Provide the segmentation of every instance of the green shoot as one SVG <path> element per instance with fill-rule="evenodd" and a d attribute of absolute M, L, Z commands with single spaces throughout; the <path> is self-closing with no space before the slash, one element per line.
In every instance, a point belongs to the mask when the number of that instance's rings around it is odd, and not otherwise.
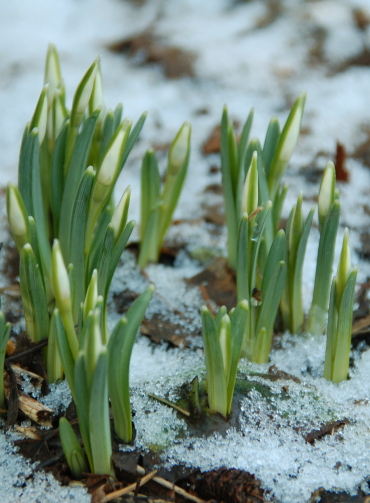
<path fill-rule="evenodd" d="M 343 243 L 338 268 L 337 275 L 333 280 L 331 289 L 327 329 L 327 338 L 324 375 L 325 378 L 334 382 L 339 382 L 346 379 L 348 375 L 352 330 L 352 324 L 354 297 L 357 271 L 351 268 L 349 241 L 348 231 L 346 229 L 343 239 Z"/>
<path fill-rule="evenodd" d="M 118 322 L 109 339 L 108 348 L 108 373 L 109 387 L 115 431 L 119 438 L 125 442 L 132 442 L 132 429 L 131 408 L 129 396 L 129 367 L 132 350 L 134 342 L 145 312 L 153 293 L 154 287 L 151 286 L 141 295 L 135 300 L 124 317 Z"/>
<path fill-rule="evenodd" d="M 161 179 L 156 158 L 152 151 L 148 151 L 143 159 L 141 173 L 141 207 L 140 248 L 139 263 L 140 267 L 145 267 L 148 262 L 157 262 L 163 241 L 171 222 L 186 177 L 190 155 L 190 148 L 191 128 L 189 123 L 184 123 L 178 132 L 169 149 L 167 167 L 164 179 L 163 186 L 161 186 Z"/>
<path fill-rule="evenodd" d="M 248 302 L 244 300 L 237 305 L 228 315 L 225 307 L 221 308 L 214 318 L 207 308 L 203 307 L 201 312 L 203 329 L 202 331 L 207 373 L 207 389 L 209 409 L 213 412 L 217 412 L 226 418 L 230 415 L 232 408 L 232 404 L 237 372 L 238 361 L 239 362 L 245 327 L 248 323 L 248 319 L 250 315 Z"/>
<path fill-rule="evenodd" d="M 307 328 L 308 332 L 315 334 L 323 334 L 324 332 L 327 313 L 329 305 L 330 289 L 336 239 L 339 222 L 340 206 L 335 188 L 335 166 L 330 162 L 325 169 L 320 188 L 318 209 L 320 236 L 316 268 L 314 288 L 312 302 L 309 314 Z"/>
<path fill-rule="evenodd" d="M 51 314 L 57 301 L 60 315 L 66 325 L 70 347 L 75 358 L 77 353 L 75 327 L 81 325 L 81 307 L 93 270 L 98 269 L 98 293 L 103 296 L 103 338 L 107 341 L 106 316 L 106 301 L 111 281 L 120 257 L 132 231 L 134 223 L 127 220 L 130 194 L 127 190 L 116 208 L 112 195 L 118 178 L 144 124 L 145 113 L 133 128 L 130 121 L 121 119 L 122 107 L 118 106 L 113 112 L 105 109 L 102 96 L 102 86 L 99 61 L 93 62 L 79 84 L 74 96 L 71 110 L 66 106 L 64 85 L 57 51 L 54 46 L 49 46 L 45 67 L 45 83 L 31 120 L 24 132 L 19 160 L 18 187 L 9 186 L 7 192 L 7 207 L 10 230 L 21 256 L 21 272 L 20 277 L 22 297 L 25 306 L 27 330 L 31 339 L 36 341 L 49 335 Z M 62 369 L 52 348 L 57 348 L 53 342 L 47 354 L 49 377 L 55 379 L 62 377 Z M 56 238 L 60 244 L 58 254 L 52 253 L 52 244 Z M 67 264 L 67 268 L 52 266 L 52 255 L 54 260 Z M 63 292 L 67 274 L 70 281 L 70 292 Z M 56 295 L 64 295 L 64 303 L 56 299 Z M 51 276 L 52 268 L 56 274 Z"/>
<path fill-rule="evenodd" d="M 59 422 L 59 433 L 63 451 L 72 474 L 76 478 L 80 478 L 83 472 L 88 470 L 85 454 L 75 433 L 70 423 L 66 418 L 62 417 Z"/>
<path fill-rule="evenodd" d="M 306 97 L 305 95 L 301 95 L 294 103 L 281 133 L 277 142 L 274 135 L 273 141 L 276 145 L 270 166 L 267 168 L 268 182 L 271 198 L 275 195 L 280 180 L 293 153 L 295 147 L 298 140 Z M 267 150 L 271 149 L 267 147 L 268 143 L 266 146 Z"/>
<path fill-rule="evenodd" d="M 304 321 L 304 316 L 302 292 L 302 279 L 303 265 L 309 233 L 311 228 L 314 212 L 312 208 L 304 221 L 302 211 L 302 195 L 300 195 L 295 206 L 291 209 L 287 225 L 287 246 L 288 250 L 287 267 L 287 281 L 280 307 L 285 328 L 294 334 L 298 333 L 302 330 Z"/>
<path fill-rule="evenodd" d="M 281 185 L 281 178 L 291 157 L 298 138 L 304 108 L 305 96 L 301 95 L 294 103 L 282 131 L 277 120 L 272 118 L 267 130 L 263 146 L 263 148 L 258 140 L 249 139 L 253 118 L 253 111 L 250 112 L 244 125 L 239 139 L 238 139 L 228 115 L 228 111 L 224 107 L 221 123 L 221 162 L 222 180 L 224 195 L 226 223 L 228 235 L 227 246 L 228 260 L 231 267 L 236 268 L 237 264 L 238 235 L 240 222 L 246 209 L 244 199 L 246 179 L 250 167 L 257 162 L 258 180 L 258 204 L 263 207 L 270 199 L 272 203 L 272 211 L 267 220 L 265 231 L 265 240 L 266 252 L 268 252 L 279 224 L 281 212 L 287 189 Z M 257 159 L 253 162 L 251 158 L 257 155 Z"/>
<path fill-rule="evenodd" d="M 129 367 L 132 348 L 144 314 L 153 292 L 153 286 L 149 287 L 132 305 L 125 316 L 118 322 L 111 335 L 107 337 L 103 318 L 104 300 L 98 293 L 98 282 L 99 272 L 95 269 L 89 283 L 84 301 L 81 306 L 81 324 L 78 328 L 72 325 L 71 281 L 63 261 L 58 241 L 55 241 L 52 254 L 52 275 L 56 304 L 50 324 L 50 342 L 57 345 L 60 358 L 76 407 L 83 444 L 90 469 L 95 473 L 111 473 L 111 433 L 109 419 L 109 408 L 108 395 L 111 401 L 114 423 L 116 432 L 121 439 L 129 443 L 132 439 L 131 410 L 129 392 Z M 75 451 L 76 445 L 70 438 L 69 431 L 64 446 L 67 461 L 72 464 L 70 450 Z M 70 464 L 71 470 L 79 471 Z"/>
<path fill-rule="evenodd" d="M 285 286 L 286 278 L 286 240 L 284 231 L 280 230 L 276 235 L 267 256 L 263 269 L 258 268 L 258 260 L 261 250 L 261 237 L 265 221 L 267 217 L 268 207 L 261 212 L 260 221 L 255 229 L 251 229 L 250 222 L 246 215 L 242 220 L 240 228 L 237 276 L 238 299 L 244 298 L 248 300 L 250 305 L 250 312 L 249 323 L 245 326 L 242 353 L 252 361 L 258 363 L 267 363 L 271 348 L 274 324 Z"/>

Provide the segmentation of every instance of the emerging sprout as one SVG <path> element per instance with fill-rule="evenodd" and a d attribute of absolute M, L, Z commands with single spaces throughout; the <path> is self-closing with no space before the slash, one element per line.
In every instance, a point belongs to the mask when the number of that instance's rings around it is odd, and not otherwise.
<path fill-rule="evenodd" d="M 48 336 L 49 329 L 53 339 L 47 354 L 49 376 L 55 379 L 63 376 L 55 342 L 55 328 L 50 323 L 54 305 L 58 306 L 60 316 L 65 324 L 71 351 L 75 358 L 78 351 L 76 329 L 81 325 L 83 314 L 81 308 L 93 271 L 97 269 L 98 294 L 103 296 L 102 309 L 104 342 L 107 338 L 106 319 L 106 305 L 110 282 L 133 228 L 133 222 L 127 222 L 129 195 L 125 195 L 115 210 L 113 191 L 120 172 L 142 129 L 145 119 L 144 113 L 131 130 L 131 122 L 122 119 L 122 106 L 102 115 L 102 94 L 100 70 L 98 60 L 90 66 L 76 89 L 71 112 L 67 108 L 58 54 L 54 46 L 49 46 L 45 68 L 45 83 L 32 118 L 24 133 L 19 160 L 18 189 L 9 186 L 7 194 L 7 206 L 10 228 L 21 257 L 21 291 L 26 314 L 27 330 L 33 341 Z M 58 241 L 52 256 L 51 244 Z"/>
<path fill-rule="evenodd" d="M 59 422 L 59 431 L 62 447 L 69 467 L 73 476 L 77 478 L 81 477 L 82 473 L 87 471 L 88 467 L 85 454 L 75 433 L 70 423 L 66 418 L 62 417 Z"/>
<path fill-rule="evenodd" d="M 73 101 L 71 115 L 71 120 L 74 127 L 78 126 L 82 121 L 90 100 L 94 87 L 96 75 L 99 70 L 99 61 L 95 60 L 91 65 L 86 72 L 76 90 Z"/>
<path fill-rule="evenodd" d="M 186 177 L 190 154 L 190 146 L 191 128 L 188 123 L 184 123 L 178 132 L 169 149 L 167 168 L 162 186 L 157 161 L 153 152 L 148 151 L 143 160 L 141 174 L 141 209 L 140 246 L 139 265 L 144 268 L 147 263 L 157 261 L 163 241 L 169 227 Z"/>
<path fill-rule="evenodd" d="M 293 153 L 295 147 L 298 140 L 305 103 L 305 95 L 302 95 L 295 101 L 279 138 L 269 172 L 269 186 L 271 194 L 274 195 L 276 190 L 278 181 L 281 177 Z"/>
<path fill-rule="evenodd" d="M 237 280 L 239 299 L 243 298 L 249 300 L 251 315 L 244 331 L 243 354 L 255 363 L 264 363 L 268 361 L 271 348 L 274 325 L 282 295 L 285 287 L 286 277 L 286 240 L 284 231 L 280 230 L 276 235 L 270 249 L 263 269 L 258 272 L 258 260 L 261 250 L 261 232 L 250 235 L 247 219 L 243 219 L 239 241 L 240 247 L 238 259 Z M 248 249 L 248 242 L 251 253 L 249 257 L 245 257 L 243 250 Z M 267 219 L 266 213 L 260 218 Z M 263 231 L 264 223 L 261 222 Z"/>
<path fill-rule="evenodd" d="M 203 329 L 202 330 L 206 363 L 207 375 L 207 386 L 208 402 L 210 410 L 219 413 L 226 418 L 230 415 L 232 408 L 232 404 L 236 379 L 238 362 L 239 362 L 245 327 L 247 325 L 249 316 L 249 306 L 248 302 L 244 300 L 238 304 L 238 306 L 228 314 L 225 307 L 221 308 L 214 318 L 207 308 L 203 307 L 201 312 Z"/>
<path fill-rule="evenodd" d="M 291 333 L 296 334 L 302 330 L 304 321 L 304 316 L 302 290 L 302 282 L 303 266 L 307 243 L 312 223 L 314 212 L 312 208 L 305 220 L 303 220 L 302 209 L 302 195 L 300 195 L 295 206 L 291 209 L 287 225 L 287 250 L 288 254 L 287 263 L 287 281 L 281 303 L 281 309 L 284 325 Z"/>
<path fill-rule="evenodd" d="M 319 220 L 320 236 L 316 267 L 315 279 L 313 297 L 308 319 L 307 328 L 308 331 L 315 334 L 323 334 L 325 329 L 325 324 L 329 303 L 331 281 L 335 247 L 337 232 L 339 224 L 340 209 L 340 205 L 336 195 L 335 184 L 335 169 L 333 164 L 329 163 L 325 170 L 320 188 L 319 199 Z"/>
<path fill-rule="evenodd" d="M 275 235 L 279 227 L 280 216 L 287 189 L 281 185 L 281 178 L 289 161 L 298 138 L 304 108 L 305 96 L 301 96 L 295 101 L 282 131 L 276 118 L 270 121 L 262 148 L 260 141 L 253 139 L 249 139 L 253 118 L 253 110 L 249 114 L 238 139 L 228 115 L 228 110 L 224 108 L 221 121 L 221 160 L 222 182 L 224 195 L 227 232 L 228 259 L 230 266 L 236 269 L 237 265 L 239 226 L 245 212 L 249 214 L 258 206 L 264 206 L 271 200 L 272 208 L 265 225 L 264 236 L 266 255 L 271 247 Z"/>
<path fill-rule="evenodd" d="M 49 44 L 46 58 L 44 76 L 44 81 L 48 86 L 48 97 L 50 101 L 55 97 L 55 95 L 60 93 L 64 94 L 64 86 L 58 52 L 56 48 L 53 44 Z"/>
<path fill-rule="evenodd" d="M 327 333 L 327 338 L 324 375 L 325 378 L 334 382 L 339 382 L 346 379 L 348 375 L 352 330 L 353 305 L 357 271 L 351 268 L 349 241 L 348 232 L 346 229 L 343 239 L 343 243 L 338 268 L 337 274 L 332 283 L 328 316 Z"/>

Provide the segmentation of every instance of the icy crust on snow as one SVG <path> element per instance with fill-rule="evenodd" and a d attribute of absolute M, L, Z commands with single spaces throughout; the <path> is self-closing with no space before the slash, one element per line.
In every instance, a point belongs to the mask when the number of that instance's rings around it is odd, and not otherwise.
<path fill-rule="evenodd" d="M 0 465 L 1 469 L 0 500 L 5 503 L 9 502 L 26 503 L 62 503 L 66 502 L 87 503 L 91 502 L 91 497 L 84 487 L 70 487 L 62 486 L 56 481 L 52 475 L 42 471 L 38 471 L 35 464 L 32 464 L 22 456 L 17 453 L 17 449 L 12 442 L 15 438 L 15 434 L 5 434 L 0 431 Z"/>
<path fill-rule="evenodd" d="M 239 379 L 252 381 L 256 385 L 247 393 L 237 395 L 240 405 L 239 427 L 228 429 L 226 434 L 215 433 L 206 438 L 190 435 L 186 422 L 178 413 L 148 397 L 147 393 L 153 393 L 174 401 L 178 398 L 177 392 L 182 383 L 191 381 L 195 376 L 204 377 L 204 367 L 200 352 L 166 350 L 162 347 L 154 349 L 142 338 L 135 347 L 131 371 L 134 417 L 137 434 L 135 445 L 140 448 L 162 450 L 162 460 L 168 467 L 180 463 L 207 471 L 225 466 L 249 471 L 261 480 L 268 497 L 276 501 L 288 503 L 302 503 L 308 500 L 312 492 L 320 487 L 337 491 L 355 492 L 370 473 L 370 459 L 368 454 L 370 445 L 370 350 L 355 354 L 355 366 L 351 373 L 351 380 L 335 385 L 322 378 L 325 338 L 308 335 L 298 337 L 287 334 L 281 338 L 281 348 L 273 350 L 269 365 L 255 365 L 245 362 L 240 365 Z M 324 424 L 337 420 L 345 420 L 349 422 L 332 435 L 327 435 L 312 444 L 305 441 L 304 435 L 318 429 Z M 299 378 L 301 382 L 297 383 L 290 379 L 280 379 L 274 382 L 262 376 L 271 364 Z"/>

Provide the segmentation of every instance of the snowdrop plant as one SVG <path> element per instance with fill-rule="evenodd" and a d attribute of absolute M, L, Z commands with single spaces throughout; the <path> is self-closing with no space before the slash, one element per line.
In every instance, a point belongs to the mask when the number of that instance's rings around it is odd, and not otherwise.
<path fill-rule="evenodd" d="M 98 305 L 95 310 L 90 312 L 86 321 L 85 326 L 80 335 L 81 339 L 80 348 L 77 357 L 73 359 L 72 352 L 68 356 L 71 361 L 66 362 L 66 357 L 64 352 L 67 348 L 65 332 L 58 309 L 54 310 L 54 322 L 56 326 L 58 340 L 61 347 L 62 363 L 67 367 L 66 374 L 76 407 L 81 437 L 89 468 L 92 473 L 105 474 L 112 474 L 112 466 L 111 462 L 112 446 L 109 411 L 108 388 L 108 357 L 107 350 L 102 341 L 101 320 L 100 307 Z M 80 476 L 82 471 L 86 471 L 86 466 L 83 462 L 84 457 L 81 450 L 76 448 L 79 443 L 77 436 L 67 425 L 64 419 L 61 426 L 60 433 L 63 450 L 75 476 Z"/>
<path fill-rule="evenodd" d="M 191 126 L 187 122 L 182 125 L 169 148 L 167 166 L 162 185 L 158 164 L 154 152 L 148 151 L 143 159 L 141 171 L 141 212 L 139 265 L 144 268 L 148 262 L 157 262 L 163 241 L 171 222 L 186 177 L 190 155 Z"/>
<path fill-rule="evenodd" d="M 90 281 L 82 308 L 82 322 L 78 330 L 72 324 L 71 284 L 58 242 L 55 241 L 52 253 L 52 280 L 55 293 L 56 303 L 51 322 L 51 331 L 58 347 L 61 361 L 76 407 L 84 450 L 78 448 L 80 442 L 65 418 L 61 423 L 60 433 L 63 449 L 72 472 L 76 477 L 86 470 L 85 453 L 88 466 L 93 473 L 111 473 L 111 434 L 109 410 L 109 396 L 111 404 L 115 430 L 118 436 L 126 442 L 132 441 L 132 430 L 129 388 L 129 367 L 132 349 L 137 333 L 153 291 L 152 285 L 133 303 L 126 315 L 117 324 L 106 341 L 102 312 L 104 307 L 103 297 L 98 293 L 98 271 L 94 271 Z"/>
<path fill-rule="evenodd" d="M 9 339 L 11 327 L 10 323 L 5 321 L 5 317 L 2 311 L 0 311 L 0 370 L 1 374 L 0 379 L 0 408 L 4 408 L 5 403 L 4 388 L 4 380 L 3 376 L 4 372 L 4 364 L 6 351 L 6 347 Z"/>
<path fill-rule="evenodd" d="M 280 219 L 280 215 L 286 192 L 286 188 L 281 183 L 282 176 L 291 157 L 298 138 L 305 102 L 305 96 L 301 95 L 294 103 L 281 131 L 278 119 L 272 119 L 267 130 L 263 147 L 258 140 L 249 139 L 253 118 L 253 110 L 249 114 L 244 124 L 239 140 L 237 137 L 226 108 L 224 108 L 221 123 L 221 167 L 225 206 L 226 223 L 228 235 L 228 259 L 231 266 L 236 269 L 237 255 L 237 246 L 239 224 L 243 214 L 243 192 L 248 169 L 254 152 L 257 151 L 258 155 L 259 195 L 259 204 L 263 205 L 272 200 L 272 210 L 266 225 L 265 236 L 267 251 L 271 245 Z"/>
<path fill-rule="evenodd" d="M 249 316 L 249 305 L 247 301 L 243 300 L 228 314 L 225 307 L 220 308 L 216 316 L 212 315 L 206 306 L 201 309 L 202 323 L 202 329 L 207 375 L 206 379 L 207 385 L 208 404 L 211 411 L 216 412 L 227 418 L 231 412 L 238 365 L 242 346 L 245 327 Z"/>
<path fill-rule="evenodd" d="M 319 193 L 318 204 L 319 226 L 320 236 L 317 256 L 314 288 L 311 306 L 308 318 L 307 328 L 308 332 L 315 334 L 323 334 L 325 330 L 326 319 L 328 310 L 331 284 L 334 255 L 336 239 L 339 223 L 340 209 L 340 205 L 336 188 L 335 166 L 330 161 L 324 171 Z"/>
<path fill-rule="evenodd" d="M 302 195 L 299 195 L 296 203 L 291 210 L 287 224 L 287 280 L 280 306 L 284 325 L 284 327 L 294 334 L 298 333 L 302 330 L 304 322 L 304 314 L 302 292 L 302 280 L 303 266 L 307 243 L 315 210 L 311 209 L 306 218 L 303 218 L 302 209 Z"/>
<path fill-rule="evenodd" d="M 325 360 L 324 377 L 334 382 L 339 382 L 348 378 L 349 361 L 352 332 L 352 326 L 353 308 L 357 271 L 351 267 L 349 240 L 348 231 L 346 230 L 344 235 L 340 258 L 336 277 L 333 279 L 331 288 L 327 328 L 327 339 Z"/>
<path fill-rule="evenodd" d="M 266 259 L 263 269 L 258 269 L 258 251 L 261 240 L 261 230 L 263 226 L 263 220 L 270 208 L 265 208 L 262 213 L 260 221 L 255 229 L 251 229 L 250 221 L 247 215 L 243 217 L 240 227 L 237 276 L 238 299 L 248 299 L 250 306 L 250 315 L 245 326 L 242 352 L 247 358 L 256 363 L 267 363 L 271 348 L 274 325 L 286 282 L 286 240 L 284 230 L 279 230 L 274 239 Z"/>
<path fill-rule="evenodd" d="M 107 295 L 113 274 L 133 227 L 133 222 L 127 222 L 130 192 L 126 191 L 116 207 L 113 201 L 113 192 L 117 179 L 146 119 L 144 113 L 133 128 L 127 119 L 122 120 L 122 107 L 118 106 L 114 111 L 107 110 L 102 100 L 101 78 L 99 62 L 95 61 L 89 68 L 77 87 L 70 111 L 66 106 L 64 88 L 57 51 L 52 45 L 48 51 L 45 70 L 45 86 L 41 93 L 33 117 L 24 132 L 19 160 L 18 187 L 9 186 L 7 192 L 7 205 L 9 225 L 21 257 L 21 272 L 20 276 L 22 296 L 25 306 L 27 330 L 32 341 L 47 337 L 50 329 L 50 317 L 55 301 L 51 278 L 51 244 L 56 237 L 59 241 L 63 259 L 68 266 L 68 273 L 71 284 L 71 298 L 72 316 L 70 323 L 75 325 L 81 323 L 81 307 L 92 272 L 98 269 L 98 291 L 103 297 L 102 317 L 105 321 Z M 51 380 L 60 377 L 60 367 L 53 367 L 57 360 L 56 355 L 49 361 L 48 370 Z"/>
<path fill-rule="evenodd" d="M 285 284 L 286 272 L 286 242 L 284 230 L 279 230 L 273 238 L 270 248 L 266 250 L 266 237 L 265 230 L 270 220 L 272 208 L 272 201 L 267 201 L 264 206 L 257 206 L 260 196 L 258 164 L 258 154 L 256 150 L 252 156 L 251 164 L 248 170 L 244 186 L 242 204 L 243 215 L 240 222 L 238 240 L 236 275 L 238 301 L 247 300 L 250 306 L 250 315 L 245 326 L 242 353 L 252 361 L 262 363 L 268 361 L 271 345 L 274 325 Z"/>

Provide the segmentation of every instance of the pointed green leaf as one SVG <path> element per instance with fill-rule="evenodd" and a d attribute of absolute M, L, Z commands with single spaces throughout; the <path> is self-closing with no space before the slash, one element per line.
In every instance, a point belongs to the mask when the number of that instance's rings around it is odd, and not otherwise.
<path fill-rule="evenodd" d="M 66 418 L 62 417 L 59 421 L 59 433 L 63 451 L 72 474 L 75 478 L 80 478 L 83 472 L 87 472 L 88 469 L 84 452 L 76 435 L 70 423 Z"/>

